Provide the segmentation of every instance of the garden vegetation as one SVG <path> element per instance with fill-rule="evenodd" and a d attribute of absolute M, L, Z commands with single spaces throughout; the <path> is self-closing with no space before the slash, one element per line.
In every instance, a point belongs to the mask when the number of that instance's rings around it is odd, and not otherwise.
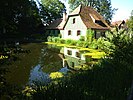
<path fill-rule="evenodd" d="M 42 100 L 70 100 L 121 100 L 126 100 L 130 95 L 131 97 L 131 89 L 133 73 L 133 46 L 133 42 L 132 35 L 131 37 L 132 32 L 128 32 L 123 30 L 119 30 L 119 31 L 112 32 L 108 32 L 107 34 L 107 38 L 99 38 L 103 41 L 100 47 L 97 47 L 105 51 L 109 54 L 105 58 L 101 59 L 99 63 L 94 65 L 93 68 L 83 71 L 79 71 L 75 73 L 73 73 L 67 76 L 62 78 L 58 78 L 52 82 L 46 86 L 38 86 L 28 87 L 30 91 L 23 92 L 20 96 L 20 98 L 24 98 L 27 99 L 27 98 L 35 100 L 37 99 Z M 96 42 L 100 40 L 95 40 L 97 41 Z"/>

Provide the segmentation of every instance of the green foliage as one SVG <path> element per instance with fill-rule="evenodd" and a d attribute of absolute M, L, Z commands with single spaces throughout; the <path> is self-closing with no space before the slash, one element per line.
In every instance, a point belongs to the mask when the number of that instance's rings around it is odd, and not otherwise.
<path fill-rule="evenodd" d="M 89 48 L 96 49 L 98 48 L 97 41 L 95 38 L 89 46 Z"/>
<path fill-rule="evenodd" d="M 85 42 L 78 40 L 76 46 L 81 47 L 83 47 L 83 43 Z"/>
<path fill-rule="evenodd" d="M 80 41 L 85 41 L 85 37 L 84 36 L 80 36 L 80 40 L 79 38 Z"/>
<path fill-rule="evenodd" d="M 60 42 L 60 38 L 58 37 L 53 37 L 52 40 L 53 41 L 51 42 L 58 43 Z"/>
<path fill-rule="evenodd" d="M 133 41 L 131 36 L 128 35 L 132 33 L 130 33 L 120 30 L 119 32 L 111 33 L 107 33 L 112 37 L 108 39 L 100 38 L 97 42 L 99 44 L 103 42 L 104 43 L 100 45 L 102 46 L 104 50 L 105 46 L 113 44 L 115 47 L 109 57 L 107 57 L 99 61 L 99 63 L 95 65 L 93 63 L 93 67 L 91 67 L 84 65 L 83 67 L 79 66 L 75 67 L 78 69 L 82 69 L 83 70 L 77 72 L 73 72 L 69 75 L 61 79 L 61 81 L 56 82 L 52 82 L 49 84 L 45 86 L 40 86 L 26 87 L 21 93 L 23 94 L 17 94 L 16 99 L 20 99 L 19 100 L 23 99 L 27 100 L 28 99 L 35 99 L 44 100 L 42 99 L 51 100 L 101 100 L 126 100 L 128 97 L 130 93 L 133 74 Z M 98 52 L 96 53 L 88 53 L 88 55 L 93 55 L 95 56 L 105 54 L 102 52 Z M 113 47 L 109 46 L 108 46 L 110 50 Z M 53 75 L 56 79 L 56 74 Z M 90 50 L 87 48 L 85 48 L 85 50 Z M 60 77 L 61 76 L 62 78 L 62 74 L 58 76 Z M 92 61 L 89 58 L 88 61 Z M 71 41 L 68 42 L 71 43 Z M 58 72 L 57 75 L 59 74 Z"/>
<path fill-rule="evenodd" d="M 130 17 L 128 21 L 127 20 L 127 25 L 130 31 L 131 29 L 133 32 L 133 9 Z"/>
<path fill-rule="evenodd" d="M 89 28 L 86 32 L 86 41 L 90 44 L 91 44 L 94 38 L 94 31 L 90 29 Z"/>
<path fill-rule="evenodd" d="M 36 32 L 38 27 L 41 23 L 41 18 L 39 14 L 39 11 L 36 5 L 35 1 L 31 0 L 30 1 L 28 0 L 18 0 L 20 1 L 16 0 L 15 1 L 13 0 L 2 0 L 0 4 L 0 16 L 1 14 L 0 19 L 0 32 L 1 30 L 0 34 L 1 36 L 6 37 L 8 36 L 8 38 L 11 37 L 20 38 L 18 37 L 30 36 L 31 34 Z"/>
<path fill-rule="evenodd" d="M 52 37 L 50 36 L 48 36 L 47 39 L 48 42 L 52 42 Z"/>
<path fill-rule="evenodd" d="M 63 44 L 65 43 L 65 40 L 64 39 L 60 39 L 60 43 Z"/>
<path fill-rule="evenodd" d="M 41 0 L 41 3 L 43 4 L 40 4 L 42 7 L 41 13 L 44 20 L 47 25 L 51 23 L 51 21 L 53 21 L 54 20 L 62 17 L 62 14 L 65 9 L 65 5 L 59 0 Z"/>
<path fill-rule="evenodd" d="M 113 50 L 115 46 L 114 47 L 113 43 L 110 42 L 105 40 L 105 38 L 99 38 L 97 41 L 98 49 L 100 49 L 107 53 L 113 52 L 111 51 Z"/>
<path fill-rule="evenodd" d="M 129 38 L 127 33 L 125 37 L 125 34 L 121 31 L 117 33 L 113 33 L 116 34 L 112 37 L 111 44 L 112 42 L 115 46 L 115 48 L 113 51 L 113 55 L 109 55 L 111 56 L 111 59 L 108 58 L 101 60 L 102 61 L 98 64 L 93 66 L 93 68 L 83 72 L 75 73 L 77 74 L 71 74 L 73 75 L 62 82 L 57 83 L 59 84 L 53 85 L 49 85 L 49 87 L 47 87 L 47 90 L 38 90 L 39 93 L 41 93 L 41 96 L 39 96 L 40 98 L 45 96 L 45 98 L 50 99 L 62 99 L 69 100 L 67 99 L 74 100 L 72 99 L 81 100 L 87 100 L 91 99 L 96 100 L 119 100 L 117 99 L 123 100 L 127 99 L 128 96 L 130 92 L 131 82 L 132 84 L 133 68 L 133 46 L 133 42 L 132 38 Z M 102 45 L 105 46 L 105 44 L 109 44 L 107 42 L 108 41 L 101 38 L 101 39 L 98 40 L 99 43 L 104 42 Z M 36 92 L 33 96 L 37 98 L 38 96 L 38 94 Z M 81 69 L 81 66 L 77 66 L 77 68 Z M 44 95 L 47 93 L 49 96 Z M 120 40 L 123 39 L 123 41 Z M 96 54 L 94 53 L 93 53 L 94 55 Z M 124 34 L 124 39 L 123 37 Z M 54 93 L 54 97 L 53 95 Z"/>
<path fill-rule="evenodd" d="M 54 80 L 55 79 L 62 78 L 63 76 L 64 75 L 60 72 L 54 72 L 50 73 L 50 76 L 49 77 Z"/>
<path fill-rule="evenodd" d="M 64 42 L 69 45 L 70 44 L 72 44 L 70 43 L 74 40 L 68 39 Z"/>

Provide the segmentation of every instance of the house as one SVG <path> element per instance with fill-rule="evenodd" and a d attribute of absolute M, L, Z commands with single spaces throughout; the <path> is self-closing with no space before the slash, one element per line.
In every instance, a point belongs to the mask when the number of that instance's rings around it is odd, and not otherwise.
<path fill-rule="evenodd" d="M 52 35 L 57 36 L 59 36 L 57 35 L 64 32 L 64 29 L 63 29 L 67 19 L 67 15 L 65 11 L 63 14 L 63 18 L 60 18 L 54 21 L 48 26 L 46 28 L 47 31 L 46 31 L 48 34 L 54 36 Z"/>
<path fill-rule="evenodd" d="M 55 22 L 59 20 L 56 20 L 56 21 L 52 23 L 52 25 L 50 25 L 48 29 L 52 31 L 53 30 L 58 30 L 56 29 L 60 30 L 60 32 L 62 36 L 63 39 L 73 39 L 77 40 L 82 36 L 86 36 L 86 31 L 89 29 L 94 30 L 95 36 L 95 38 L 97 38 L 101 36 L 101 35 L 104 36 L 105 32 L 109 30 L 110 30 L 110 26 L 108 25 L 100 14 L 92 8 L 87 6 L 79 5 L 72 13 L 68 15 L 67 19 L 60 21 L 61 22 L 57 24 L 57 22 Z M 52 27 L 53 26 L 53 29 Z"/>
<path fill-rule="evenodd" d="M 116 21 L 111 23 L 112 28 L 118 27 L 116 28 L 120 29 L 127 29 L 126 21 L 122 20 L 118 21 Z"/>

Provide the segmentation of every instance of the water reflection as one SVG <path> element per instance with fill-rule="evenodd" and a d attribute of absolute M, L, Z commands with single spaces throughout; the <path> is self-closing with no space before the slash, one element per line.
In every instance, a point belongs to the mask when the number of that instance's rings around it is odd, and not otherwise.
<path fill-rule="evenodd" d="M 39 85 L 44 85 L 48 84 L 51 80 L 49 76 L 51 74 L 43 72 L 41 67 L 42 66 L 38 65 L 36 66 L 31 70 L 29 79 L 29 83 L 27 84 L 32 85 L 34 84 Z M 64 74 L 68 74 L 66 73 L 70 70 L 66 67 L 62 68 L 58 71 L 61 72 Z"/>
<path fill-rule="evenodd" d="M 41 67 L 42 66 L 38 65 L 36 66 L 31 70 L 29 79 L 29 83 L 30 85 L 39 83 L 40 84 L 46 84 L 50 82 L 49 74 L 43 72 Z"/>
<path fill-rule="evenodd" d="M 10 83 L 19 85 L 32 84 L 36 82 L 40 83 L 41 84 L 45 84 L 49 82 L 50 82 L 49 74 L 52 72 L 56 72 L 58 71 L 63 73 L 64 74 L 68 74 L 66 73 L 70 70 L 66 67 L 70 67 L 72 68 L 75 66 L 81 65 L 86 63 L 88 58 L 84 57 L 81 52 L 77 49 L 73 48 L 61 47 L 60 46 L 58 47 L 53 45 L 35 44 L 28 44 L 24 45 L 24 48 L 27 48 L 32 52 L 28 54 L 18 54 L 18 57 L 21 59 L 13 63 L 9 67 L 9 69 L 10 73 L 7 73 L 6 78 L 6 80 Z"/>
<path fill-rule="evenodd" d="M 87 63 L 88 61 L 89 59 L 90 61 L 90 57 L 87 57 L 82 54 L 84 53 L 81 53 L 79 49 L 71 48 L 64 47 L 63 50 L 64 50 L 63 54 L 64 52 L 64 59 L 67 59 L 65 60 L 67 64 L 70 68 L 74 68 L 74 66 L 81 66 Z"/>

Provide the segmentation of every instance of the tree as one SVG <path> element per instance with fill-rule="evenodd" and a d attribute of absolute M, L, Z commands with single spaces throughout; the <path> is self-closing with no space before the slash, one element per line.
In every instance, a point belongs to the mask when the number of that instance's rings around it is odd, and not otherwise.
<path fill-rule="evenodd" d="M 78 5 L 82 4 L 86 6 L 89 6 L 97 10 L 105 19 L 108 23 L 110 23 L 115 10 L 117 9 L 112 8 L 111 4 L 111 0 L 69 0 L 70 8 L 71 10 L 75 9 Z"/>
<path fill-rule="evenodd" d="M 131 15 L 128 21 L 127 20 L 127 25 L 130 31 L 131 29 L 133 32 L 133 11 L 132 9 Z"/>
<path fill-rule="evenodd" d="M 30 0 L 2 0 L 0 4 L 0 16 L 1 14 L 0 19 L 0 35 L 4 36 L 8 36 L 9 38 L 9 35 L 16 36 L 22 35 L 26 34 L 24 35 L 29 35 L 29 33 L 34 33 L 36 28 L 41 22 L 38 9 L 37 8 L 36 3 L 32 0 L 28 1 Z"/>
<path fill-rule="evenodd" d="M 61 1 L 57 0 L 41 0 L 42 5 L 41 3 L 40 6 L 42 10 L 41 9 L 41 14 L 44 20 L 46 25 L 50 24 L 53 20 L 63 17 L 62 16 L 63 11 L 65 11 L 65 6 Z"/>

